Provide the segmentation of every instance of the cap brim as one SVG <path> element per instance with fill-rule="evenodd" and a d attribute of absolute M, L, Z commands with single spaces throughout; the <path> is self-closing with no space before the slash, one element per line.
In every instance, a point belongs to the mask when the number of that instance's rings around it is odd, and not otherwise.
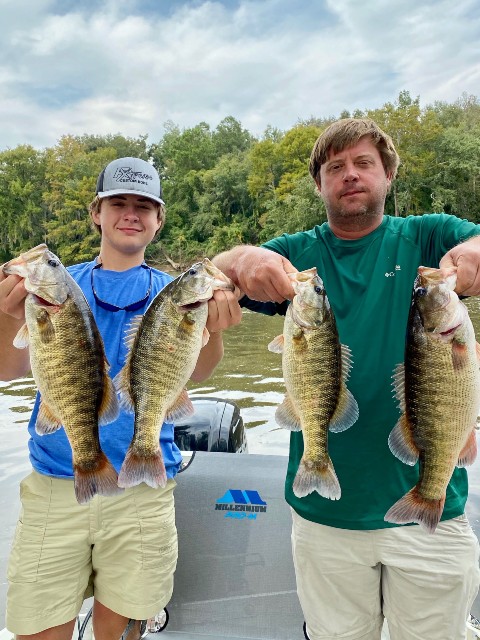
<path fill-rule="evenodd" d="M 111 196 L 118 195 L 126 195 L 130 194 L 145 197 L 156 202 L 160 204 L 165 204 L 161 198 L 146 192 L 136 190 L 120 189 L 110 190 L 111 191 L 98 192 L 97 195 L 100 199 Z"/>

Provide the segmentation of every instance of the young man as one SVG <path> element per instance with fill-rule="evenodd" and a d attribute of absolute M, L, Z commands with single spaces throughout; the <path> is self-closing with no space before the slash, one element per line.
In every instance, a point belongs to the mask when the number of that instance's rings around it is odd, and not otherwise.
<path fill-rule="evenodd" d="M 35 431 L 38 403 L 38 396 L 29 425 L 29 448 L 33 471 L 21 484 L 22 511 L 13 546 L 8 571 L 7 628 L 21 638 L 40 640 L 69 640 L 72 636 L 76 617 L 86 595 L 94 595 L 93 627 L 96 640 L 118 640 L 130 619 L 140 620 L 152 617 L 165 606 L 171 597 L 177 552 L 173 491 L 181 457 L 173 439 L 173 425 L 163 424 L 160 443 L 169 481 L 164 489 L 153 489 L 142 483 L 114 497 L 95 496 L 87 505 L 78 505 L 74 494 L 71 451 L 63 429 L 47 436 L 39 436 Z M 72 266 L 69 270 L 84 292 L 103 338 L 112 379 L 122 367 L 126 356 L 125 331 L 133 317 L 144 312 L 157 293 L 173 278 L 147 266 L 144 260 L 145 249 L 164 225 L 165 215 L 159 176 L 153 166 L 138 158 L 121 158 L 110 163 L 99 176 L 96 197 L 90 208 L 90 215 L 101 236 L 99 256 L 91 262 Z M 28 353 L 13 348 L 12 339 L 24 321 L 25 290 L 22 278 L 0 274 L 0 342 L 3 356 L 0 365 L 0 379 L 6 380 L 25 375 L 29 370 Z M 208 328 L 211 338 L 200 354 L 192 379 L 201 380 L 209 376 L 223 355 L 222 330 L 240 321 L 241 315 L 234 293 L 217 290 L 209 304 Z M 118 471 L 133 434 L 133 417 L 122 410 L 116 421 L 100 429 L 101 447 Z"/>
<path fill-rule="evenodd" d="M 389 451 L 388 438 L 400 415 L 391 387 L 393 369 L 403 361 L 406 327 L 414 279 L 419 265 L 435 267 L 453 265 L 458 267 L 457 293 L 467 295 L 480 295 L 480 226 L 445 214 L 395 218 L 384 215 L 385 199 L 400 162 L 391 139 L 371 119 L 346 119 L 334 123 L 319 137 L 312 152 L 310 170 L 326 206 L 328 222 L 309 231 L 278 237 L 261 247 L 239 246 L 213 260 L 247 296 L 240 304 L 265 313 L 285 312 L 287 301 L 295 295 L 287 273 L 317 267 L 336 317 L 341 342 L 351 348 L 353 360 L 348 386 L 359 405 L 359 420 L 346 432 L 329 434 L 329 452 L 343 491 L 340 501 L 328 500 L 315 492 L 299 499 L 291 489 L 303 451 L 302 432 L 291 433 L 285 500 L 291 505 L 293 521 L 292 540 L 298 590 L 310 640 L 345 638 L 352 640 L 379 640 L 384 616 L 388 621 L 392 640 L 437 637 L 447 640 L 465 639 L 465 623 L 479 586 L 478 543 L 464 515 L 467 493 L 466 470 L 456 468 L 448 489 L 442 520 L 433 536 L 418 526 L 396 526 L 383 520 L 388 509 L 417 483 L 419 470 L 402 463 Z"/>

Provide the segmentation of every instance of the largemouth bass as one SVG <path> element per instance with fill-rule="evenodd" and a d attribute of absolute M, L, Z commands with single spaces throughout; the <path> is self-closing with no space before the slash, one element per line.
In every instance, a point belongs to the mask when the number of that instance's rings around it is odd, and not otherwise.
<path fill-rule="evenodd" d="M 30 347 L 30 360 L 33 377 L 42 397 L 35 428 L 38 434 L 49 434 L 63 426 L 72 449 L 75 492 L 78 503 L 85 503 L 96 494 L 111 495 L 119 492 L 116 471 L 100 448 L 98 426 L 113 421 L 118 415 L 119 407 L 113 383 L 108 374 L 109 367 L 105 356 L 103 342 L 88 304 L 80 288 L 59 260 L 45 244 L 41 244 L 3 265 L 4 274 L 17 274 L 25 279 L 25 287 L 28 292 L 25 302 L 26 323 L 18 333 L 13 344 L 19 348 Z"/>
<path fill-rule="evenodd" d="M 467 309 L 454 291 L 456 283 L 456 267 L 438 269 L 419 267 L 414 287 L 407 329 L 404 364 L 398 365 L 394 377 L 394 384 L 402 415 L 389 436 L 389 445 L 392 453 L 405 463 L 411 465 L 420 462 L 420 473 L 418 483 L 389 509 L 385 517 L 386 521 L 399 524 L 418 523 L 430 532 L 434 532 L 443 512 L 447 486 L 456 465 L 462 467 L 473 463 L 477 451 L 474 427 L 480 408 L 480 379 L 477 343 Z"/>
<path fill-rule="evenodd" d="M 293 485 L 294 494 L 302 498 L 314 491 L 329 499 L 340 499 L 341 488 L 328 451 L 328 432 L 341 432 L 351 427 L 358 418 L 358 406 L 346 383 L 351 365 L 351 358 L 349 348 L 340 344 L 334 315 L 329 303 L 321 278 L 317 275 L 316 267 L 308 270 L 291 275 L 295 295 L 286 313 L 283 335 L 277 337 L 269 345 L 269 350 L 282 353 L 283 373 L 287 392 L 283 403 L 277 408 L 275 416 L 278 424 L 290 430 L 303 432 L 304 452 Z"/>
<path fill-rule="evenodd" d="M 194 369 L 201 349 L 208 341 L 209 334 L 206 325 L 208 313 L 208 302 L 216 289 L 234 290 L 234 284 L 206 258 L 201 262 L 197 263 L 166 286 L 154 299 L 144 315 L 134 320 L 126 335 L 129 352 L 125 365 L 115 378 L 114 382 L 119 392 L 122 407 L 135 414 L 134 434 L 118 477 L 118 484 L 122 487 L 131 487 L 143 482 L 154 488 L 166 485 L 167 477 L 159 443 L 159 434 L 164 421 L 172 421 L 193 414 L 193 407 L 185 387 Z"/>

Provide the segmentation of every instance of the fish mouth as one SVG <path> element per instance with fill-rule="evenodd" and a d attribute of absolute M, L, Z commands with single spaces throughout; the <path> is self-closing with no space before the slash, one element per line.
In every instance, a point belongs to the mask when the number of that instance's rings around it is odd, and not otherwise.
<path fill-rule="evenodd" d="M 49 307 L 58 307 L 59 305 L 57 302 L 48 300 L 37 295 L 38 294 L 31 293 L 32 297 L 34 298 L 35 302 L 38 306 Z"/>
<path fill-rule="evenodd" d="M 194 310 L 200 308 L 200 307 L 208 302 L 208 300 L 198 300 L 198 301 L 191 303 L 185 304 L 178 307 L 180 311 L 186 313 L 192 310 Z"/>
<path fill-rule="evenodd" d="M 439 335 L 443 337 L 447 337 L 451 335 L 456 332 L 456 331 L 461 325 L 461 323 L 456 325 L 451 328 L 446 330 L 447 331 L 438 332 Z"/>

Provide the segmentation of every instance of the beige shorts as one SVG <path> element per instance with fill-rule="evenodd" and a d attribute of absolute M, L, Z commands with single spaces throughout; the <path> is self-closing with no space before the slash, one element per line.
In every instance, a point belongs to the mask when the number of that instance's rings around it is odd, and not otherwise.
<path fill-rule="evenodd" d="M 177 557 L 177 535 L 175 523 L 173 492 L 175 481 L 170 480 L 165 489 L 154 489 L 142 484 L 114 497 L 95 496 L 88 504 L 79 505 L 75 499 L 73 481 L 52 478 L 33 471 L 19 485 L 22 507 L 9 560 L 6 626 L 14 634 L 31 634 L 68 622 L 76 617 L 85 598 L 92 595 L 105 606 L 127 618 L 145 619 L 154 615 L 166 605 L 171 597 Z"/>
<path fill-rule="evenodd" d="M 369 531 L 356 531 L 333 528 L 313 523 L 302 518 L 292 510 L 293 523 L 292 542 L 298 592 L 310 640 L 326 640 L 342 638 L 350 640 L 380 640 L 383 618 L 387 619 L 391 640 L 408 640 L 432 638 L 459 640 L 465 638 L 465 622 L 479 587 L 479 543 L 464 515 L 441 523 L 434 534 L 428 534 L 420 526 L 408 526 Z"/>

